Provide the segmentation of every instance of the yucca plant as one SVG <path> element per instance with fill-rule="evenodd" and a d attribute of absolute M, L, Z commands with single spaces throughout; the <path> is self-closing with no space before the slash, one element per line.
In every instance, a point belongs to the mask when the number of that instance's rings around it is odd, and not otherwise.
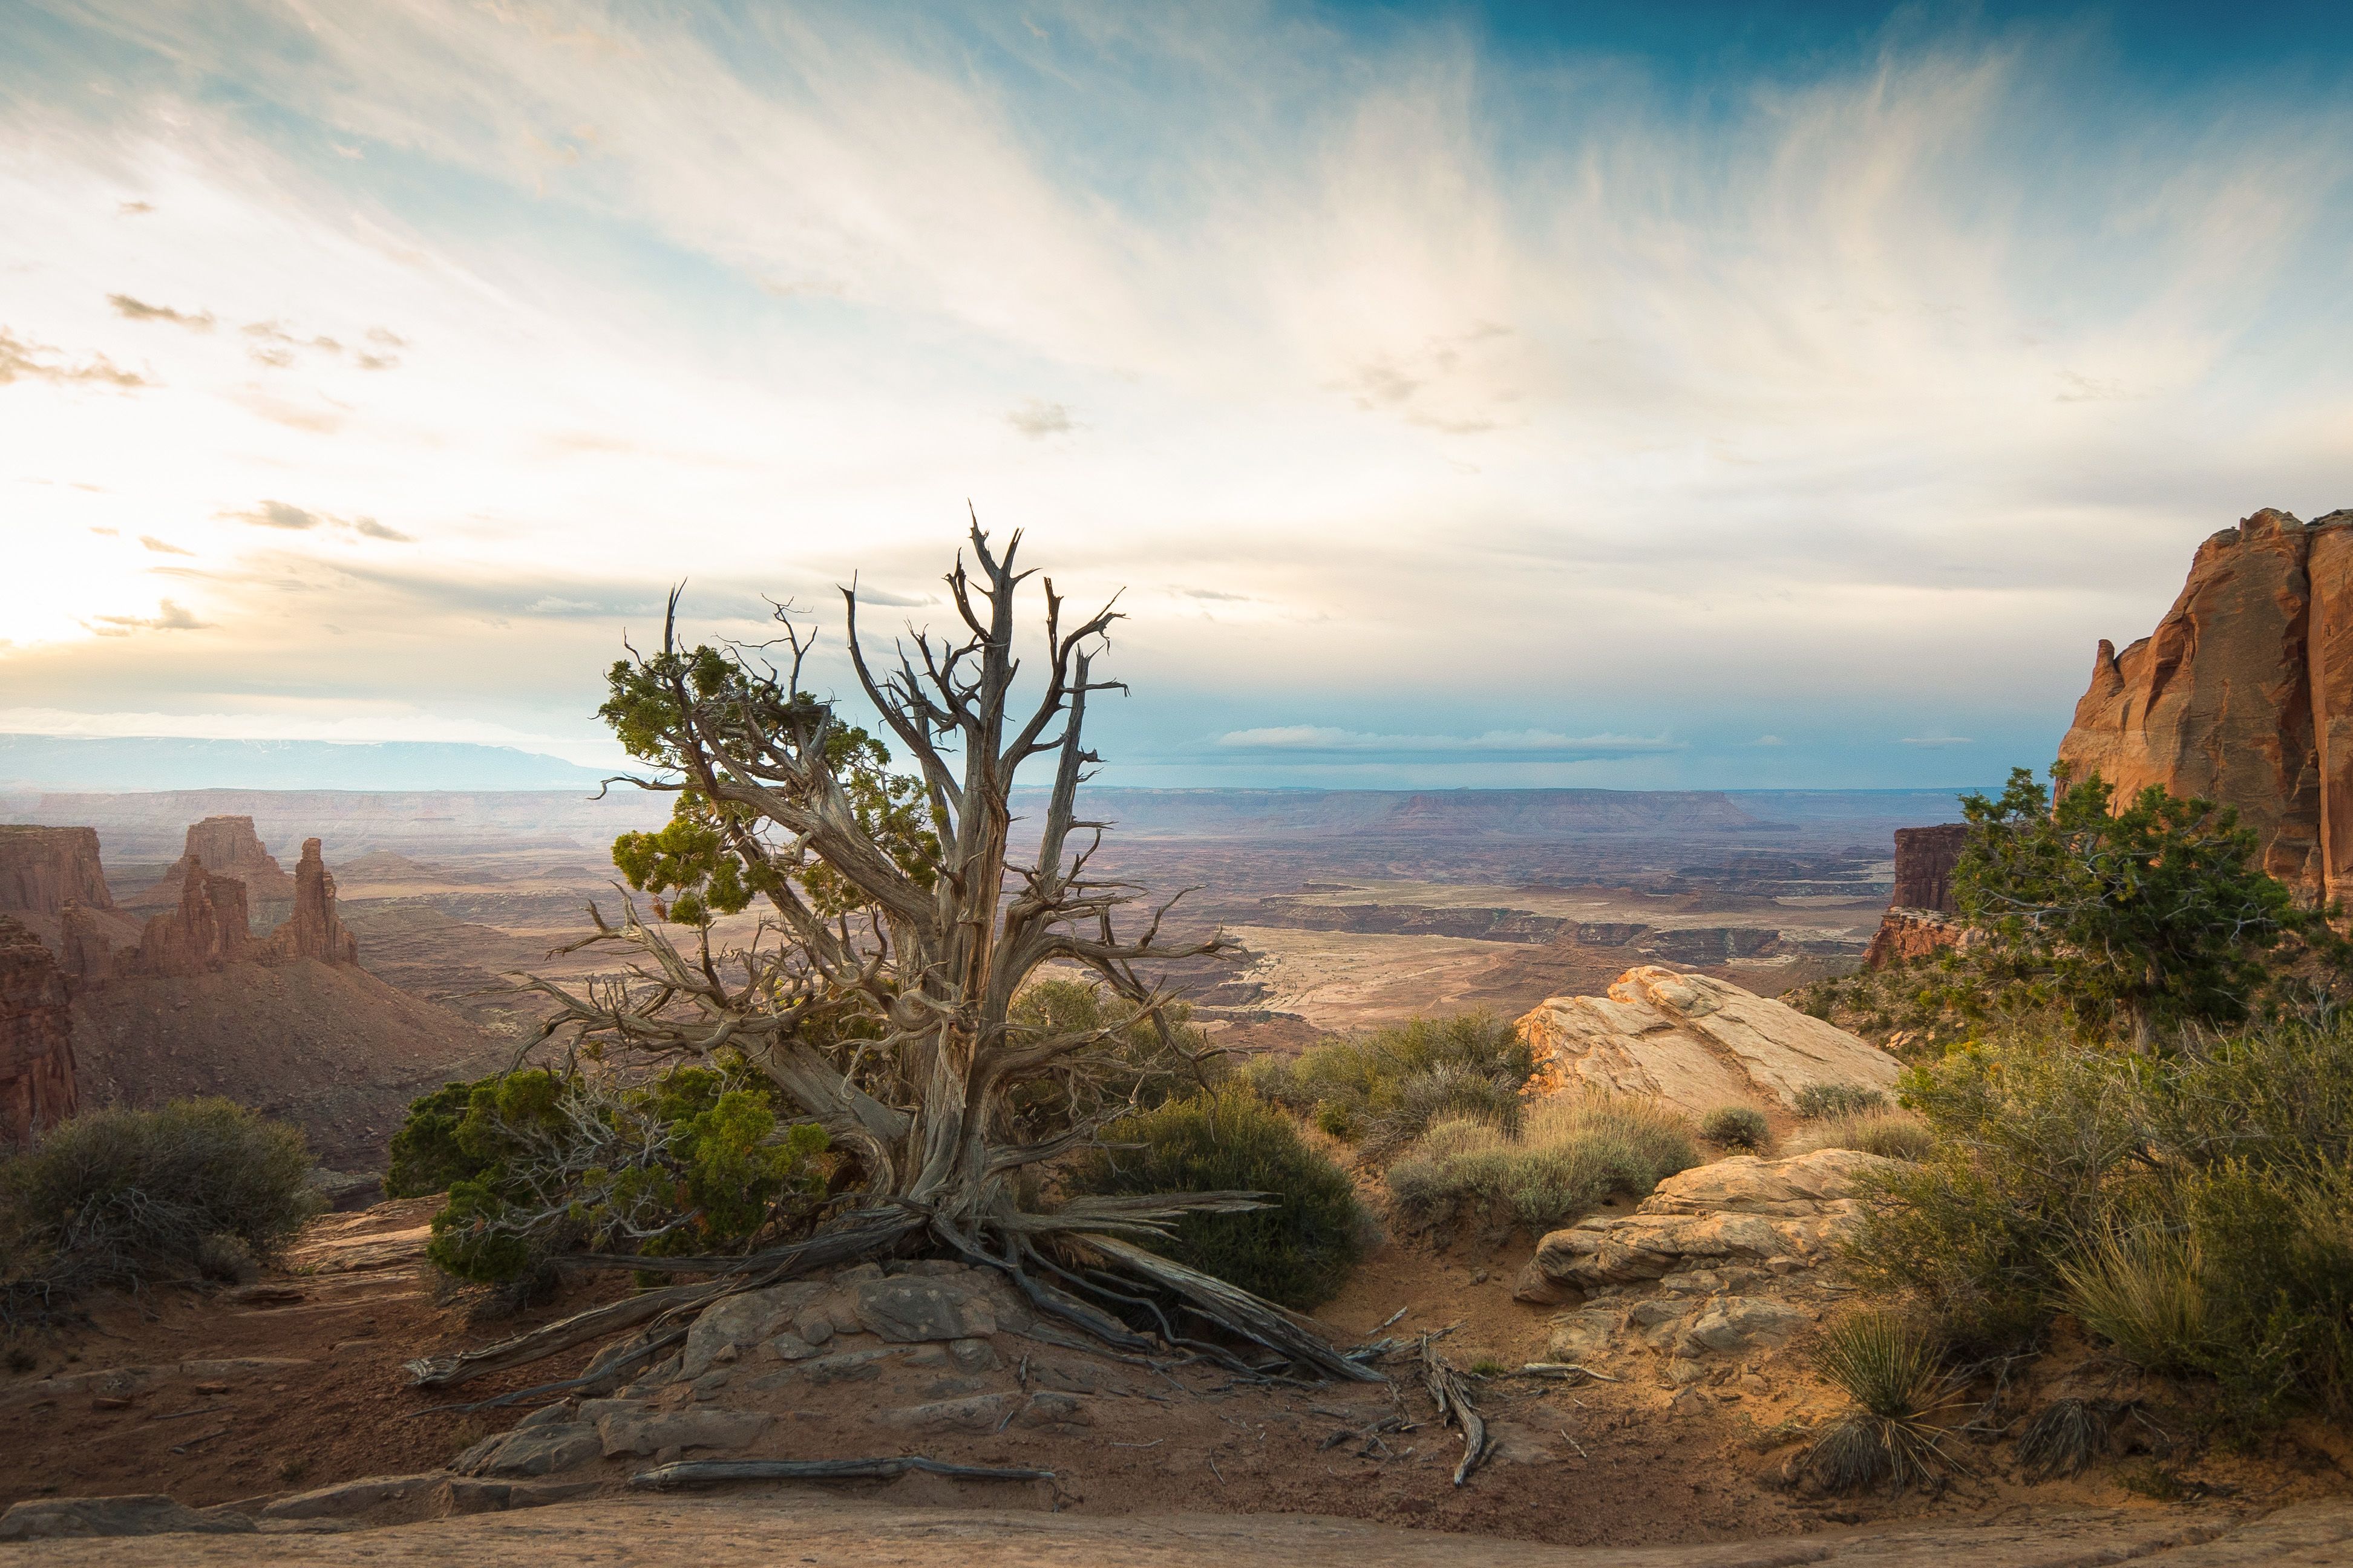
<path fill-rule="evenodd" d="M 2061 1302 L 2094 1335 L 2111 1344 L 2121 1356 L 2147 1372 L 2187 1372 L 2199 1366 L 2209 1340 L 2207 1301 L 2201 1278 L 2202 1261 L 2195 1240 L 2161 1231 L 2105 1234 L 2073 1258 L 2055 1264 Z"/>
<path fill-rule="evenodd" d="M 1940 1346 L 1926 1330 L 1898 1313 L 1867 1310 L 1839 1319 L 1825 1329 L 1812 1356 L 1815 1371 L 1850 1396 L 1855 1406 L 1829 1425 L 1809 1449 L 1805 1461 L 1826 1489 L 1850 1492 L 1884 1480 L 1894 1494 L 1916 1482 L 1932 1482 L 1967 1468 L 1946 1446 L 1947 1432 L 1932 1418 L 1962 1402 L 1959 1380 L 1946 1370 Z"/>

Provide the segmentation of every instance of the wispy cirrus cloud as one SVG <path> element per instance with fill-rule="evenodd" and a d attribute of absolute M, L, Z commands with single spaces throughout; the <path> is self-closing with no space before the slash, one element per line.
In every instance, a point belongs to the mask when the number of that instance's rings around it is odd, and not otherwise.
<path fill-rule="evenodd" d="M 207 620 L 208 690 L 249 690 L 291 667 L 266 583 L 336 595 L 340 642 L 304 668 L 353 695 L 491 703 L 493 671 L 538 730 L 581 722 L 611 639 L 681 576 L 734 628 L 758 579 L 828 613 L 832 581 L 927 582 L 947 563 L 966 497 L 1087 603 L 1132 584 L 1116 646 L 1138 745 L 1274 780 L 1377 755 L 1486 758 L 1515 783 L 1648 757 L 1646 776 L 1942 782 L 1954 755 L 2048 750 L 2095 636 L 2137 636 L 2161 610 L 2196 540 L 2262 502 L 2315 513 L 2342 503 L 2343 360 L 2353 321 L 2337 262 L 2353 244 L 2353 111 L 2343 86 L 2227 62 L 2152 91 L 2088 22 L 1940 26 L 1915 17 L 1818 47 L 1648 61 L 1561 12 L 1544 48 L 1503 47 L 1465 20 L 1363 27 L 1346 12 L 905 11 L 885 25 L 853 8 L 600 5 L 176 7 L 90 0 L 28 26 L 0 17 L 0 264 L 7 511 L 43 526 L 37 571 L 0 584 L 12 678 L 139 687 L 95 626 L 163 616 L 142 534 L 200 553 L 183 612 Z M 398 538 L 429 541 L 434 595 L 359 568 Z M 432 669 L 400 657 L 422 612 L 455 651 Z M 1182 737 L 1297 730 L 1322 740 L 1224 745 Z M 1902 734 L 1926 710 L 1978 739 Z"/>

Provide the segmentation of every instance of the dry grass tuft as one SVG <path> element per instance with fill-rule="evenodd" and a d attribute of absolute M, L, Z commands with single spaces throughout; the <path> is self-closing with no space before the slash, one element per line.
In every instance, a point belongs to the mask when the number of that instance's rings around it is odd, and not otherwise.
<path fill-rule="evenodd" d="M 1388 1171 L 1387 1179 L 1399 1216 L 1410 1225 L 1434 1226 L 1452 1219 L 1467 1209 L 1493 1228 L 1551 1229 L 1586 1214 L 1610 1196 L 1644 1196 L 1665 1176 L 1700 1163 L 1690 1125 L 1679 1113 L 1655 1100 L 1604 1094 L 1564 1094 L 1540 1102 L 1527 1110 L 1517 1136 L 1492 1121 L 1457 1116 L 1438 1121 Z"/>
<path fill-rule="evenodd" d="M 2209 1339 L 2208 1315 L 2199 1248 L 2188 1238 L 2150 1231 L 2108 1235 L 2073 1258 L 2055 1264 L 2063 1302 L 2092 1333 L 2112 1344 L 2119 1354 L 2147 1372 L 2182 1372 L 2197 1367 Z"/>
<path fill-rule="evenodd" d="M 1803 1152 L 1826 1148 L 1850 1149 L 1890 1158 L 1915 1162 L 1925 1159 L 1935 1150 L 1934 1133 L 1925 1121 L 1905 1111 L 1882 1111 L 1844 1115 L 1819 1122 L 1792 1137 L 1789 1146 L 1792 1152 Z"/>

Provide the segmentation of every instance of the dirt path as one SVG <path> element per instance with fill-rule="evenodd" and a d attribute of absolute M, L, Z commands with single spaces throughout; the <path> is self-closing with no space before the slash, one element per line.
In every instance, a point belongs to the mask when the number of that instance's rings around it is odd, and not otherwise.
<path fill-rule="evenodd" d="M 692 1563 L 697 1568 L 771 1568 L 771 1564 L 812 1563 L 832 1568 L 1788 1568 L 1819 1563 L 1842 1568 L 1932 1568 L 1963 1560 L 1972 1568 L 2067 1568 L 2132 1562 L 2154 1568 L 2324 1568 L 2353 1563 L 2353 1503 L 2304 1505 L 2244 1523 L 2168 1521 L 2094 1512 L 1696 1547 L 1563 1548 L 1484 1537 L 1444 1536 L 1316 1515 L 1167 1514 L 1106 1520 L 1052 1514 L 932 1510 L 781 1491 L 698 1501 L 601 1501 L 347 1533 L 166 1537 L 37 1542 L 0 1550 L 1 1560 L 40 1568 L 105 1564 L 111 1568 L 330 1568 L 533 1564 L 533 1568 L 615 1568 Z"/>

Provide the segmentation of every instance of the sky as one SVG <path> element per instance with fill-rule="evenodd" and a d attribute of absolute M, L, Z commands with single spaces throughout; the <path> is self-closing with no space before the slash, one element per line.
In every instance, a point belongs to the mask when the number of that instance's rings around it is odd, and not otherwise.
<path fill-rule="evenodd" d="M 784 600 L 821 631 L 809 683 L 847 698 L 837 586 L 855 579 L 873 633 L 950 621 L 940 584 L 970 511 L 1078 604 L 1121 596 L 1106 668 L 1131 686 L 1090 714 L 1106 783 L 1139 785 L 1879 787 L 1981 784 L 2051 758 L 2100 639 L 2147 635 L 2205 536 L 2264 505 L 2312 518 L 2353 501 L 2353 13 L 2338 5 L 869 5 L 16 0 L 0 26 L 0 732 L 489 742 L 604 765 L 615 756 L 593 713 L 625 636 L 644 646 L 674 583 L 694 635 L 754 640 Z"/>

